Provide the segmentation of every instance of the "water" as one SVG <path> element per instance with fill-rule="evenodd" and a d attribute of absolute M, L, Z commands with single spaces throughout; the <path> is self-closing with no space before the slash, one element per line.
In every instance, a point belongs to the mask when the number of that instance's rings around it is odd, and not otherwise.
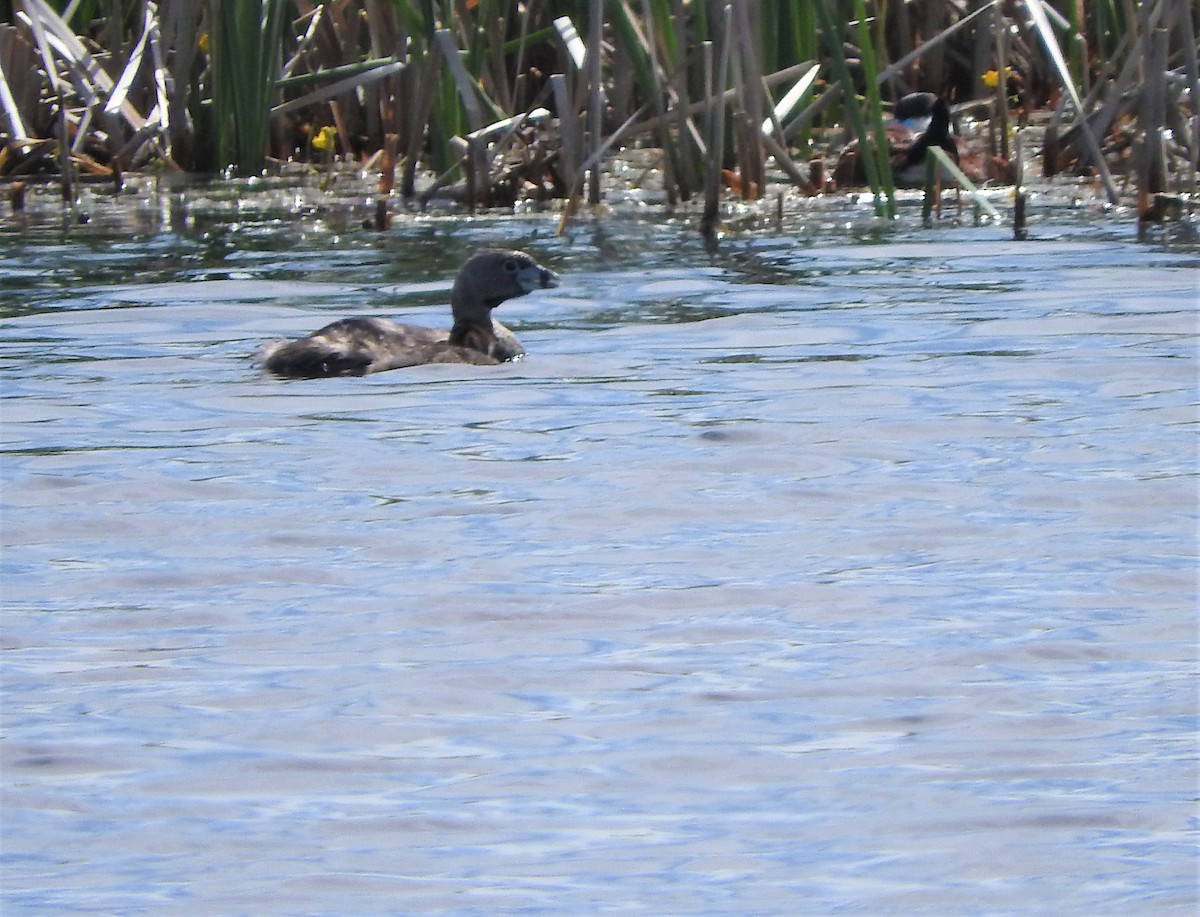
<path fill-rule="evenodd" d="M 6 224 L 0 236 L 0 353 L 4 361 L 3 914 L 650 914 L 663 915 L 1191 913 L 1195 903 L 1197 257 L 1134 243 L 1127 222 L 1035 226 L 1036 241 L 1015 245 L 1002 229 L 817 233 L 804 221 L 730 237 L 710 260 L 683 222 L 616 217 L 555 237 L 553 218 L 405 221 L 383 237 L 312 210 L 303 218 L 195 219 L 181 230 L 51 232 Z M 443 325 L 449 278 L 468 250 L 500 241 L 522 246 L 564 274 L 564 286 L 501 306 L 530 355 L 515 366 L 420 368 L 358 379 L 282 382 L 263 378 L 251 365 L 258 343 L 360 313 Z"/>

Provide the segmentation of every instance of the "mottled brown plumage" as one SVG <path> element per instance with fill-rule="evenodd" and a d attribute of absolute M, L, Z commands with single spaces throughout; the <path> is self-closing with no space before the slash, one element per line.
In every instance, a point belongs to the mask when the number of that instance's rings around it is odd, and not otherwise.
<path fill-rule="evenodd" d="M 359 375 L 430 363 L 453 363 L 492 365 L 520 358 L 525 352 L 513 332 L 492 318 L 491 311 L 505 300 L 559 285 L 559 277 L 520 251 L 485 250 L 474 255 L 465 263 L 455 282 L 451 302 L 453 326 L 447 331 L 371 317 L 347 318 L 330 324 L 304 338 L 269 345 L 263 353 L 263 367 L 275 375 L 292 378 L 313 378 L 346 375 Z"/>

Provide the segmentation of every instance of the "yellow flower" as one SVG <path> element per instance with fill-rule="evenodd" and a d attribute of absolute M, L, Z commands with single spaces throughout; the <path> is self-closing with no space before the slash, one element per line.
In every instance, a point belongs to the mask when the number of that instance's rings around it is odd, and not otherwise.
<path fill-rule="evenodd" d="M 333 126 L 328 125 L 323 127 L 313 136 L 311 141 L 314 148 L 323 151 L 328 151 L 333 149 L 337 132 Z"/>
<path fill-rule="evenodd" d="M 201 34 L 198 40 L 198 46 L 201 53 L 208 54 L 210 49 L 211 42 L 209 33 L 206 32 Z"/>
<path fill-rule="evenodd" d="M 981 79 L 985 86 L 989 88 L 996 88 L 1000 82 L 1000 74 L 995 70 L 989 70 L 982 74 Z M 1013 76 L 1013 71 L 1011 67 L 1006 67 L 1004 71 L 1005 81 Z"/>

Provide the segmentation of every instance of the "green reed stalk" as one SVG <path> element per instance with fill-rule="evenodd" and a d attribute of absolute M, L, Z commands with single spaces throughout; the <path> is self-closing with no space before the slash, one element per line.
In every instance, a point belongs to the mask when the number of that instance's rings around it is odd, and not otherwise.
<path fill-rule="evenodd" d="M 632 61 L 635 75 L 635 82 L 645 98 L 655 98 L 654 94 L 661 91 L 646 46 L 645 37 L 641 30 L 642 26 L 626 0 L 617 0 L 612 21 L 616 40 L 622 47 L 628 60 Z"/>
<path fill-rule="evenodd" d="M 409 38 L 408 57 L 408 92 L 405 105 L 401 113 L 407 136 L 402 158 L 400 192 L 406 198 L 414 197 L 416 173 L 428 138 L 429 160 L 427 164 L 435 173 L 443 174 L 460 161 L 449 145 L 449 138 L 460 128 L 463 115 L 452 80 L 442 79 L 446 66 L 435 32 L 443 10 L 435 5 L 434 0 L 391 0 Z"/>
<path fill-rule="evenodd" d="M 1102 5 L 1106 13 L 1107 29 L 1102 32 L 1104 45 L 1102 53 L 1106 59 L 1111 58 L 1122 39 L 1127 34 L 1138 29 L 1138 18 L 1133 5 L 1133 0 L 1110 0 Z"/>
<path fill-rule="evenodd" d="M 91 25 L 95 20 L 104 18 L 101 0 L 81 0 L 75 7 L 69 20 L 65 20 L 78 35 L 88 32 Z M 70 0 L 59 0 L 55 2 L 49 4 L 61 15 L 65 14 L 71 5 Z"/>
<path fill-rule="evenodd" d="M 672 7 L 671 0 L 646 0 L 643 25 L 649 37 L 656 38 L 665 56 L 664 68 L 670 70 L 678 58 L 679 46 L 672 23 Z"/>
<path fill-rule="evenodd" d="M 493 113 L 498 119 L 512 114 L 512 105 L 502 104 L 510 98 L 506 75 L 503 35 L 507 28 L 510 10 L 516 15 L 516 5 L 504 0 L 481 0 L 473 10 L 460 8 L 451 21 L 466 52 L 464 62 L 466 68 L 475 79 L 482 94 L 493 109 Z"/>
<path fill-rule="evenodd" d="M 760 53 L 764 73 L 774 73 L 800 62 L 817 58 L 817 18 L 812 0 L 761 0 L 761 20 L 764 24 Z"/>
<path fill-rule="evenodd" d="M 865 156 L 873 156 L 877 165 L 879 188 L 871 187 L 877 197 L 882 191 L 885 201 L 885 210 L 888 218 L 894 218 L 896 214 L 894 179 L 891 168 L 890 147 L 885 127 L 878 81 L 874 78 L 878 71 L 875 39 L 871 34 L 870 23 L 867 14 L 865 0 L 854 0 L 854 11 L 857 22 L 858 37 L 865 77 L 865 93 L 869 123 L 873 132 L 873 142 L 861 148 Z"/>
<path fill-rule="evenodd" d="M 763 0 L 771 3 L 775 8 L 771 14 L 776 18 L 769 18 L 769 10 L 764 6 L 763 22 L 778 22 L 774 58 L 764 62 L 764 72 L 773 73 L 802 62 L 816 60 L 819 54 L 817 37 L 818 29 L 818 18 L 812 0 Z M 802 148 L 810 147 L 811 140 L 808 126 L 801 128 L 797 142 Z M 771 43 L 765 42 L 766 47 L 771 47 Z"/>
<path fill-rule="evenodd" d="M 842 40 L 842 30 L 835 21 L 828 0 L 815 0 L 815 7 L 829 55 L 829 59 L 846 101 L 844 108 L 860 147 L 868 184 L 872 192 L 877 216 L 889 216 L 888 208 L 883 199 L 878 159 L 870 153 L 871 139 L 861 113 L 855 101 L 856 97 L 855 87 L 849 71 Z"/>
<path fill-rule="evenodd" d="M 1082 4 L 1077 0 L 1067 0 L 1068 19 L 1070 27 L 1067 37 L 1069 61 L 1069 67 L 1072 78 L 1086 95 L 1088 89 L 1089 77 L 1086 62 L 1087 49 L 1086 32 L 1086 24 Z"/>
<path fill-rule="evenodd" d="M 212 0 L 212 92 L 218 161 L 243 174 L 259 174 L 265 165 L 271 105 L 280 69 L 281 38 L 285 17 L 285 0 Z"/>
<path fill-rule="evenodd" d="M 617 40 L 622 43 L 627 58 L 632 60 L 637 82 L 643 97 L 653 100 L 660 127 L 660 144 L 664 153 L 664 187 L 669 204 L 674 205 L 678 191 L 677 178 L 680 149 L 667 123 L 665 97 L 667 90 L 666 80 L 662 78 L 656 51 L 656 25 L 650 0 L 641 0 L 643 15 L 640 20 L 632 8 L 629 0 L 616 0 L 613 23 L 616 28 Z M 668 15 L 663 24 L 673 44 L 673 33 Z"/>
<path fill-rule="evenodd" d="M 412 0 L 391 0 L 391 4 L 403 25 L 406 33 L 412 37 L 414 41 L 427 42 L 431 39 L 432 29 L 431 20 L 424 12 L 425 3 L 420 4 Z"/>

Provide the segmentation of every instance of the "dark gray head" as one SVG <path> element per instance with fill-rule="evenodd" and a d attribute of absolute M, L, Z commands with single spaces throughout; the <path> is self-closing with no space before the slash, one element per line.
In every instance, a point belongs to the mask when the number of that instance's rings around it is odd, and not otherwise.
<path fill-rule="evenodd" d="M 914 92 L 901 97 L 896 103 L 893 110 L 893 119 L 903 124 L 915 133 L 926 131 L 935 109 L 939 104 L 944 108 L 945 104 L 934 93 L 926 92 Z"/>
<path fill-rule="evenodd" d="M 490 311 L 507 299 L 518 297 L 538 289 L 557 287 L 560 282 L 558 275 L 537 263 L 532 257 L 520 251 L 484 250 L 472 256 L 461 269 L 453 287 L 452 298 L 452 309 L 455 320 L 490 321 Z"/>
<path fill-rule="evenodd" d="M 954 161 L 958 162 L 958 151 L 952 132 L 949 108 L 943 100 L 928 93 L 915 93 L 901 99 L 901 104 L 913 96 L 932 96 L 932 101 L 929 105 L 929 118 L 924 129 L 915 139 L 905 155 L 903 168 L 907 168 L 923 161 L 930 146 L 941 147 Z"/>

